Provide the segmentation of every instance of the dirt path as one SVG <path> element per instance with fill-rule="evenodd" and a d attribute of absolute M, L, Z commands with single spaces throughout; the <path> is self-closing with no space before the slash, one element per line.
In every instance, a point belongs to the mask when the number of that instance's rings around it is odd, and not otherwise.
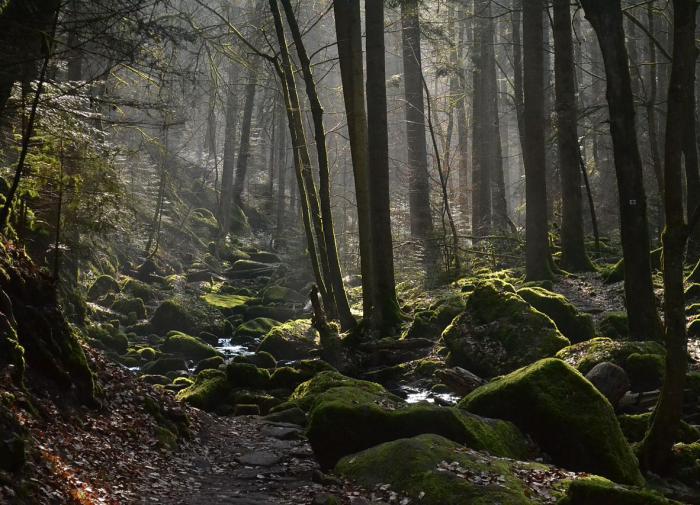
<path fill-rule="evenodd" d="M 579 310 L 592 314 L 597 322 L 605 311 L 624 311 L 624 288 L 623 283 L 609 284 L 604 284 L 597 272 L 579 274 L 575 277 L 563 277 L 553 285 L 554 291 L 566 296 Z"/>
<path fill-rule="evenodd" d="M 340 503 L 364 504 L 373 503 L 361 490 L 353 489 L 346 483 L 324 476 L 320 472 L 309 445 L 299 428 L 292 425 L 267 423 L 257 416 L 219 417 L 201 413 L 201 430 L 188 451 L 175 455 L 166 473 L 161 473 L 152 484 L 152 494 L 144 497 L 139 503 L 171 505 L 247 505 L 326 504 L 330 496 L 338 498 Z"/>

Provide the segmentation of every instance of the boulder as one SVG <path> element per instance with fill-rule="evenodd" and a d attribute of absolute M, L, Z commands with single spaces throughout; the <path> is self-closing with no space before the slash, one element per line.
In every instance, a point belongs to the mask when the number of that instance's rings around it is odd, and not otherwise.
<path fill-rule="evenodd" d="M 202 296 L 202 299 L 211 306 L 222 310 L 226 313 L 231 314 L 240 314 L 244 313 L 248 303 L 252 302 L 254 298 L 247 296 L 236 294 L 210 293 Z"/>
<path fill-rule="evenodd" d="M 616 407 L 618 403 L 630 388 L 630 381 L 624 369 L 610 362 L 602 362 L 593 367 L 585 376 L 608 400 L 613 407 Z"/>
<path fill-rule="evenodd" d="M 281 261 L 280 257 L 273 253 L 265 251 L 258 251 L 254 252 L 251 252 L 250 255 L 251 260 L 262 263 L 271 264 L 276 263 L 280 263 Z"/>
<path fill-rule="evenodd" d="M 555 499 L 563 494 L 565 489 L 565 473 L 542 464 L 499 458 L 486 453 L 467 448 L 436 434 L 423 434 L 418 436 L 391 441 L 343 458 L 336 466 L 336 472 L 368 489 L 386 489 L 406 497 L 413 503 L 424 505 L 461 505 L 465 504 L 484 505 L 533 505 L 537 503 L 553 503 L 553 501 L 542 501 L 545 497 Z M 536 488 L 531 485 L 534 476 L 546 476 L 550 478 L 540 479 Z"/>
<path fill-rule="evenodd" d="M 630 378 L 631 388 L 632 392 L 639 392 L 652 391 L 661 388 L 665 374 L 665 360 L 663 355 L 657 354 L 631 353 L 627 358 L 625 364 L 625 370 Z"/>
<path fill-rule="evenodd" d="M 142 299 L 146 303 L 153 301 L 157 296 L 156 290 L 151 286 L 136 279 L 131 278 L 126 280 L 122 288 L 123 292 L 128 294 L 133 297 Z"/>
<path fill-rule="evenodd" d="M 598 334 L 602 336 L 618 340 L 623 340 L 629 338 L 628 320 L 626 312 L 619 311 L 613 311 L 605 314 L 598 324 Z"/>
<path fill-rule="evenodd" d="M 491 377 L 507 373 L 542 358 L 553 356 L 558 351 L 570 344 L 567 338 L 562 335 L 550 318 L 530 306 L 525 300 L 515 293 L 510 285 L 503 283 L 488 282 L 477 285 L 468 299 L 466 309 L 461 315 L 457 316 L 444 332 L 442 337 L 449 352 L 449 363 L 460 366 L 484 377 Z"/>
<path fill-rule="evenodd" d="M 195 382 L 192 386 L 182 390 L 177 394 L 176 399 L 187 403 L 195 407 L 208 411 L 214 411 L 222 407 L 226 406 L 231 390 L 231 386 L 225 373 L 219 370 L 205 370 L 196 375 Z"/>
<path fill-rule="evenodd" d="M 268 331 L 258 348 L 258 352 L 266 352 L 272 355 L 276 360 L 297 360 L 307 358 L 318 348 L 319 333 L 312 325 L 310 320 L 296 320 L 275 326 Z"/>
<path fill-rule="evenodd" d="M 275 270 L 275 267 L 270 264 L 249 260 L 241 259 L 234 262 L 230 269 L 226 272 L 228 277 L 235 279 L 250 279 L 258 277 L 270 277 Z"/>
<path fill-rule="evenodd" d="M 432 304 L 428 310 L 418 311 L 405 334 L 403 338 L 428 338 L 433 340 L 437 340 L 444 330 L 452 321 L 455 317 L 465 310 L 466 306 L 465 297 L 460 294 L 455 295 L 443 298 Z"/>
<path fill-rule="evenodd" d="M 235 332 L 239 340 L 255 340 L 260 338 L 267 334 L 273 328 L 281 324 L 275 320 L 267 318 L 256 318 L 239 325 L 236 329 Z M 260 350 L 267 350 L 265 349 L 257 349 Z"/>
<path fill-rule="evenodd" d="M 479 415 L 510 420 L 532 437 L 539 446 L 552 457 L 554 463 L 569 469 L 599 474 L 617 482 L 637 485 L 643 483 L 636 458 L 624 437 L 611 405 L 601 393 L 577 371 L 560 359 L 545 359 L 496 380 L 476 390 L 463 399 L 457 406 Z"/>
<path fill-rule="evenodd" d="M 136 319 L 144 319 L 146 316 L 146 311 L 144 301 L 139 298 L 131 298 L 123 296 L 119 296 L 112 304 L 111 309 L 120 314 L 127 316 L 133 313 Z"/>
<path fill-rule="evenodd" d="M 635 353 L 640 354 L 649 354 L 661 356 L 665 356 L 665 350 L 662 344 L 654 341 L 620 341 L 605 337 L 600 337 L 566 347 L 557 353 L 556 357 L 565 361 L 584 374 L 588 373 L 598 363 L 608 361 L 626 369 L 629 356 Z"/>
<path fill-rule="evenodd" d="M 218 369 L 222 365 L 224 364 L 224 358 L 217 355 L 212 357 L 201 360 L 197 365 L 194 372 L 198 373 L 204 370 L 214 369 Z"/>
<path fill-rule="evenodd" d="M 175 355 L 190 360 L 199 361 L 216 356 L 220 354 L 216 349 L 195 337 L 182 333 L 171 333 L 163 343 L 161 348 L 164 352 Z"/>
<path fill-rule="evenodd" d="M 530 287 L 518 290 L 517 293 L 534 308 L 550 317 L 554 322 L 561 333 L 573 343 L 584 341 L 594 337 L 595 329 L 593 319 L 591 315 L 582 313 L 562 295 L 537 287 Z"/>
<path fill-rule="evenodd" d="M 262 299 L 264 304 L 280 304 L 284 303 L 299 304 L 306 304 L 307 298 L 299 292 L 289 288 L 281 286 L 271 286 L 262 291 Z"/>
<path fill-rule="evenodd" d="M 164 375 L 170 372 L 174 372 L 178 371 L 187 370 L 187 365 L 183 359 L 179 358 L 165 357 L 167 358 L 161 358 L 143 365 L 141 372 L 147 374 Z"/>
<path fill-rule="evenodd" d="M 567 489 L 566 496 L 558 502 L 559 505 L 669 505 L 673 503 L 662 496 L 649 490 L 637 489 L 619 485 L 599 477 L 591 477 L 572 481 Z"/>
<path fill-rule="evenodd" d="M 108 275 L 102 275 L 97 277 L 88 290 L 87 294 L 88 300 L 95 301 L 110 293 L 120 293 L 120 286 L 114 278 Z"/>
<path fill-rule="evenodd" d="M 181 304 L 173 300 L 167 300 L 159 305 L 151 317 L 150 324 L 153 331 L 158 334 L 164 335 L 173 330 L 180 331 L 186 333 L 195 333 L 196 327 L 196 323 L 194 319 Z"/>
<path fill-rule="evenodd" d="M 226 368 L 226 374 L 229 381 L 234 387 L 258 389 L 267 389 L 270 385 L 270 373 L 265 369 L 258 368 L 254 365 L 245 363 L 230 363 Z"/>

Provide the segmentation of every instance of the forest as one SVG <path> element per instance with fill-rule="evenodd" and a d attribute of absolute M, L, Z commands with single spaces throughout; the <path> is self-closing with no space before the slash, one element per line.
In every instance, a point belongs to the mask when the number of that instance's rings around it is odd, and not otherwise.
<path fill-rule="evenodd" d="M 696 77 L 698 28 L 697 0 L 0 0 L 0 505 L 275 505 L 653 505 L 700 504 L 700 82 Z"/>

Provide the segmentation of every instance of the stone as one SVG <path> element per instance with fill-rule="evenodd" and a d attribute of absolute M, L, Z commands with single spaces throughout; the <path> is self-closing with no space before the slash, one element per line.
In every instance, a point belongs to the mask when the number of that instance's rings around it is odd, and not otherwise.
<path fill-rule="evenodd" d="M 280 455 L 276 453 L 267 451 L 257 451 L 249 453 L 236 457 L 237 462 L 243 465 L 252 466 L 258 466 L 269 467 L 279 463 L 282 459 Z"/>
<path fill-rule="evenodd" d="M 613 407 L 616 407 L 618 403 L 630 388 L 630 381 L 625 370 L 611 362 L 603 362 L 598 364 L 585 375 L 586 379 L 590 381 L 608 400 Z"/>

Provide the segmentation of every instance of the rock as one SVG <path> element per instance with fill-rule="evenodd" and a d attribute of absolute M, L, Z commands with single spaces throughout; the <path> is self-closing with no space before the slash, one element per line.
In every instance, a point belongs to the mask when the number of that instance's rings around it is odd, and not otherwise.
<path fill-rule="evenodd" d="M 270 385 L 270 373 L 265 369 L 258 368 L 254 365 L 245 363 L 230 363 L 226 368 L 226 374 L 231 384 L 236 387 L 258 389 L 267 389 Z"/>
<path fill-rule="evenodd" d="M 267 424 L 262 427 L 260 433 L 264 436 L 281 440 L 291 440 L 300 438 L 303 434 L 303 430 L 296 426 L 284 426 Z"/>
<path fill-rule="evenodd" d="M 375 398 L 381 396 L 385 396 L 388 401 L 395 401 L 400 402 L 399 398 L 388 393 L 384 387 L 377 383 L 351 378 L 343 375 L 336 371 L 321 371 L 312 378 L 299 385 L 290 396 L 288 401 L 283 408 L 298 407 L 307 412 L 313 408 L 323 393 L 332 389 L 339 388 L 346 388 L 357 395 L 365 393 L 371 398 Z"/>
<path fill-rule="evenodd" d="M 665 360 L 663 355 L 657 354 L 652 354 L 632 353 L 627 358 L 625 364 L 625 370 L 629 377 L 631 385 L 631 391 L 636 392 L 651 391 L 661 388 L 665 374 Z"/>
<path fill-rule="evenodd" d="M 152 259 L 148 259 L 143 263 L 137 267 L 136 271 L 138 280 L 145 282 L 150 282 L 153 275 L 160 276 L 164 275 L 160 269 Z"/>
<path fill-rule="evenodd" d="M 280 286 L 271 286 L 262 291 L 262 299 L 264 304 L 279 304 L 283 303 L 300 304 L 306 303 L 307 297 L 294 290 Z"/>
<path fill-rule="evenodd" d="M 196 324 L 193 318 L 183 306 L 173 300 L 168 300 L 159 305 L 152 316 L 150 322 L 153 331 L 161 335 L 166 335 L 169 331 L 174 330 L 186 333 L 195 333 L 196 328 Z"/>
<path fill-rule="evenodd" d="M 595 329 L 592 315 L 581 313 L 564 296 L 542 288 L 534 287 L 519 289 L 517 293 L 534 308 L 550 317 L 554 322 L 561 333 L 573 343 L 584 341 L 594 337 Z"/>
<path fill-rule="evenodd" d="M 233 279 L 251 279 L 257 277 L 270 277 L 275 270 L 275 267 L 265 263 L 242 259 L 234 262 L 231 268 L 226 272 L 227 276 Z"/>
<path fill-rule="evenodd" d="M 234 362 L 241 363 L 248 363 L 256 366 L 260 368 L 275 369 L 277 365 L 276 361 L 272 355 L 264 351 L 254 353 L 253 355 L 242 356 L 238 356 L 234 357 Z"/>
<path fill-rule="evenodd" d="M 151 286 L 145 283 L 135 279 L 127 279 L 123 286 L 122 291 L 135 298 L 141 298 L 146 303 L 153 301 L 157 296 L 156 290 Z"/>
<path fill-rule="evenodd" d="M 272 466 L 280 462 L 282 459 L 280 455 L 276 453 L 267 451 L 257 451 L 242 455 L 236 458 L 236 461 L 241 464 L 251 466 L 263 466 L 267 467 Z"/>
<path fill-rule="evenodd" d="M 239 339 L 243 339 L 254 340 L 262 337 L 268 333 L 273 328 L 281 324 L 278 321 L 267 318 L 257 318 L 246 322 L 238 326 L 235 331 L 236 334 Z M 257 350 L 268 351 L 265 349 L 259 349 Z"/>
<path fill-rule="evenodd" d="M 465 368 L 481 376 L 490 377 L 510 372 L 539 359 L 552 356 L 569 343 L 549 317 L 534 309 L 524 300 L 514 292 L 510 285 L 500 285 L 490 282 L 477 285 L 468 299 L 466 311 L 455 318 L 444 332 L 442 337 L 450 353 L 448 361 L 452 364 Z"/>
<path fill-rule="evenodd" d="M 573 368 L 560 359 L 545 359 L 496 380 L 476 390 L 463 399 L 457 406 L 479 415 L 510 420 L 532 437 L 539 446 L 551 456 L 554 463 L 572 470 L 589 472 L 607 477 L 617 482 L 638 485 L 644 483 L 636 459 L 620 428 L 611 405 L 597 389 Z"/>
<path fill-rule="evenodd" d="M 91 325 L 86 328 L 86 332 L 88 336 L 99 344 L 99 347 L 116 352 L 118 354 L 123 354 L 127 352 L 129 343 L 127 337 L 116 328 L 110 325 Z"/>
<path fill-rule="evenodd" d="M 255 300 L 253 297 L 237 294 L 209 293 L 202 296 L 202 299 L 209 305 L 222 310 L 227 314 L 241 314 L 245 312 L 247 304 Z"/>
<path fill-rule="evenodd" d="M 120 314 L 127 315 L 134 314 L 136 319 L 144 319 L 146 316 L 146 309 L 143 300 L 139 298 L 131 298 L 122 296 L 117 298 L 111 305 L 111 309 Z"/>
<path fill-rule="evenodd" d="M 665 349 L 660 343 L 653 341 L 619 341 L 604 337 L 599 337 L 566 347 L 557 353 L 556 357 L 565 361 L 584 374 L 591 370 L 596 364 L 608 361 L 626 369 L 628 357 L 635 353 L 665 356 Z"/>
<path fill-rule="evenodd" d="M 425 338 L 436 340 L 455 317 L 465 310 L 466 306 L 465 297 L 460 294 L 438 300 L 427 310 L 417 312 L 409 328 L 405 333 L 404 338 Z"/>
<path fill-rule="evenodd" d="M 649 427 L 652 415 L 649 411 L 648 413 L 629 415 L 621 415 L 617 417 L 622 430 L 627 440 L 631 443 L 636 443 L 642 441 Z M 684 421 L 682 421 L 676 436 L 676 441 L 687 443 L 691 443 L 700 440 L 700 428 L 689 425 Z"/>
<path fill-rule="evenodd" d="M 211 282 L 213 278 L 217 278 L 219 276 L 208 269 L 203 270 L 199 270 L 191 271 L 187 272 L 185 276 L 186 282 L 190 283 L 205 282 Z"/>
<path fill-rule="evenodd" d="M 336 466 L 336 472 L 368 489 L 384 489 L 408 497 L 411 503 L 426 505 L 457 505 L 472 504 L 533 505 L 540 502 L 527 479 L 531 475 L 556 475 L 560 472 L 546 465 L 500 458 L 462 446 L 436 434 L 424 434 L 411 438 L 405 438 L 385 443 L 343 458 Z M 563 494 L 562 475 L 557 478 L 543 479 L 541 483 L 543 494 L 555 498 Z"/>
<path fill-rule="evenodd" d="M 220 353 L 211 346 L 192 336 L 177 332 L 168 335 L 161 348 L 164 352 L 195 361 L 199 361 L 219 355 Z"/>
<path fill-rule="evenodd" d="M 141 360 L 146 362 L 153 361 L 157 356 L 157 352 L 153 348 L 149 347 L 145 347 L 137 350 L 136 353 Z"/>
<path fill-rule="evenodd" d="M 611 338 L 617 340 L 623 340 L 629 338 L 628 320 L 626 312 L 607 312 L 598 324 L 598 334 L 602 336 Z"/>
<path fill-rule="evenodd" d="M 143 365 L 142 370 L 143 374 L 157 374 L 164 375 L 170 372 L 187 370 L 187 363 L 181 358 L 165 357 L 167 358 L 161 358 Z"/>
<path fill-rule="evenodd" d="M 299 316 L 300 311 L 297 309 L 292 307 L 281 305 L 250 305 L 246 307 L 244 317 L 248 320 L 258 318 L 267 318 L 282 322 L 288 321 L 294 319 Z"/>
<path fill-rule="evenodd" d="M 261 412 L 260 411 L 260 406 L 256 404 L 235 404 L 233 416 L 245 416 L 252 415 L 259 416 Z"/>
<path fill-rule="evenodd" d="M 251 260 L 262 263 L 272 264 L 273 263 L 280 263 L 281 261 L 280 257 L 273 253 L 265 251 L 259 251 L 250 253 Z"/>
<path fill-rule="evenodd" d="M 575 480 L 570 483 L 565 497 L 557 503 L 563 505 L 672 505 L 672 502 L 660 495 L 648 490 L 635 489 L 619 485 L 599 477 L 590 477 L 583 479 Z"/>
<path fill-rule="evenodd" d="M 185 402 L 195 407 L 208 411 L 214 411 L 227 405 L 227 401 L 231 392 L 231 386 L 224 372 L 219 370 L 204 370 L 197 375 L 193 385 L 179 392 L 176 397 L 177 400 Z"/>
<path fill-rule="evenodd" d="M 195 369 L 195 373 L 198 373 L 204 370 L 213 369 L 218 369 L 225 362 L 223 356 L 213 356 L 209 358 L 205 358 L 198 363 Z"/>
<path fill-rule="evenodd" d="M 443 383 L 448 386 L 451 391 L 461 396 L 466 395 L 486 382 L 484 380 L 472 373 L 460 367 L 456 367 L 452 368 L 436 370 L 435 377 Z"/>
<path fill-rule="evenodd" d="M 171 383 L 171 380 L 167 376 L 155 374 L 145 374 L 147 375 L 142 375 L 138 378 L 143 382 L 153 385 L 167 385 Z"/>
<path fill-rule="evenodd" d="M 266 352 L 272 355 L 276 360 L 297 360 L 307 358 L 318 348 L 319 333 L 312 325 L 310 320 L 296 320 L 275 326 L 267 333 L 258 348 L 258 352 Z"/>
<path fill-rule="evenodd" d="M 614 408 L 630 388 L 630 381 L 625 371 L 621 367 L 609 362 L 601 362 L 594 367 L 585 376 L 608 400 Z"/>
<path fill-rule="evenodd" d="M 114 278 L 108 275 L 101 275 L 95 280 L 88 290 L 87 295 L 88 299 L 95 302 L 109 293 L 120 293 L 120 287 Z"/>
<path fill-rule="evenodd" d="M 266 421 L 273 422 L 294 424 L 300 426 L 305 426 L 307 422 L 306 412 L 297 407 L 292 407 L 273 413 L 269 414 L 264 418 Z"/>
<path fill-rule="evenodd" d="M 4 405 L 0 405 L 0 446 L 0 471 L 13 473 L 18 472 L 24 467 L 27 457 L 27 450 L 26 431 L 12 412 Z"/>

